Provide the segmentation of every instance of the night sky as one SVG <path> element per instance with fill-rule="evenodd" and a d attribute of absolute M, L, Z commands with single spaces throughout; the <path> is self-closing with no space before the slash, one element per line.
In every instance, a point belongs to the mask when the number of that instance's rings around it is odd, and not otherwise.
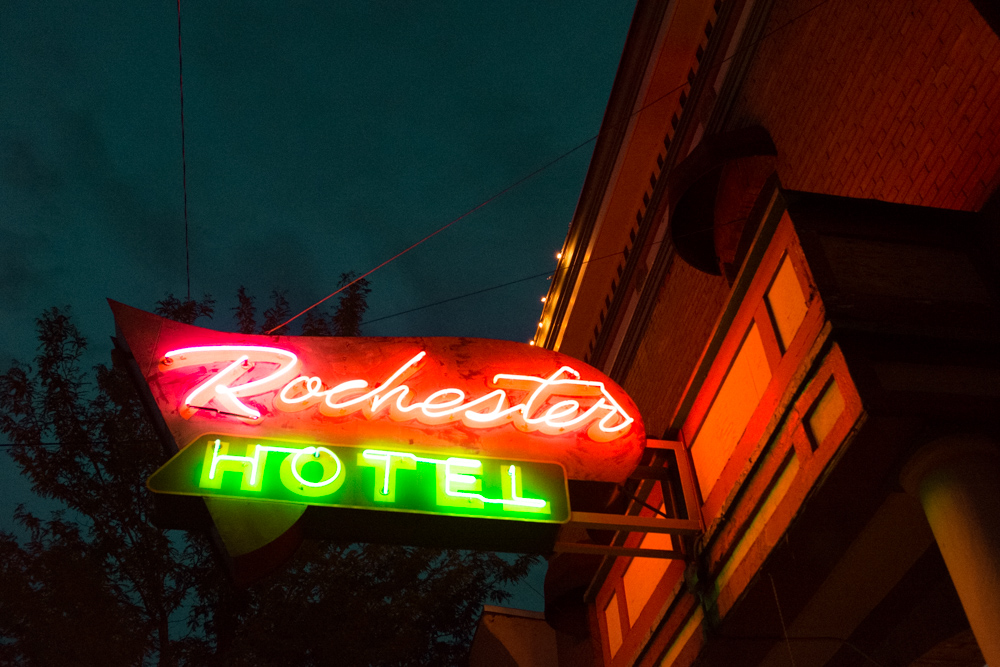
<path fill-rule="evenodd" d="M 553 3 L 525 2 L 296 2 L 186 3 L 182 5 L 186 147 L 192 297 L 209 293 L 218 300 L 216 317 L 197 324 L 227 330 L 237 288 L 243 285 L 258 298 L 259 313 L 272 289 L 285 290 L 295 313 L 333 291 L 343 271 L 364 272 L 597 133 L 633 10 L 632 3 L 599 0 Z M 107 362 L 113 325 L 105 297 L 150 310 L 170 292 L 183 298 L 186 291 L 176 4 L 171 1 L 34 2 L 3 0 L 0 38 L 0 369 L 15 359 L 30 361 L 35 352 L 34 321 L 46 307 L 68 305 L 91 346 L 85 365 Z M 369 320 L 554 269 L 593 149 L 590 144 L 371 276 Z M 515 285 L 364 326 L 366 336 L 459 335 L 527 341 L 532 336 L 548 285 L 544 276 Z M 0 529 L 11 529 L 11 509 L 20 501 L 40 508 L 8 460 L 0 462 Z"/>

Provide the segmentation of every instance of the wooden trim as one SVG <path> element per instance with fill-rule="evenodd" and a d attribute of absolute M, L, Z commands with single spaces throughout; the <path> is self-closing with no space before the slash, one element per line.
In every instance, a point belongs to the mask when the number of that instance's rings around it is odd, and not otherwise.
<path fill-rule="evenodd" d="M 746 331 L 756 321 L 763 340 L 769 331 L 774 336 L 769 317 L 758 316 L 767 290 L 786 255 L 790 260 L 807 300 L 807 312 L 787 350 L 771 368 L 772 377 L 731 457 L 713 486 L 707 493 L 702 507 L 707 539 L 711 539 L 713 528 L 739 495 L 740 480 L 747 475 L 747 463 L 760 455 L 760 440 L 784 420 L 794 394 L 790 386 L 803 380 L 794 380 L 824 326 L 825 312 L 808 268 L 791 219 L 785 211 L 759 262 L 754 275 L 729 326 L 729 335 L 719 346 L 714 365 L 705 373 L 705 379 L 680 431 L 692 441 L 712 405 L 743 338 L 731 334 L 737 331 Z"/>
<path fill-rule="evenodd" d="M 757 327 L 770 370 L 773 374 L 780 364 L 783 354 L 771 314 L 767 304 L 766 298 L 762 298 L 755 309 L 753 319 Z"/>

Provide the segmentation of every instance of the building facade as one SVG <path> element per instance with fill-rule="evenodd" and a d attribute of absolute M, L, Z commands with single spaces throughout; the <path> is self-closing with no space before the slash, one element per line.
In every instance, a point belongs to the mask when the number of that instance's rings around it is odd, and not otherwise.
<path fill-rule="evenodd" d="M 570 483 L 573 510 L 700 520 L 699 535 L 575 529 L 565 540 L 619 548 L 605 553 L 557 553 L 549 560 L 545 613 L 560 665 L 970 666 L 1000 663 L 1000 372 L 997 270 L 1000 230 L 1000 42 L 994 5 L 966 0 L 640 0 L 636 9 L 595 151 L 540 321 L 535 344 L 570 354 L 608 373 L 637 402 L 650 437 L 679 444 L 683 462 L 650 448 L 639 476 L 625 484 Z M 698 501 L 685 503 L 675 469 L 688 463 L 694 473 Z M 633 548 L 681 552 L 684 558 L 665 559 L 617 555 Z"/>

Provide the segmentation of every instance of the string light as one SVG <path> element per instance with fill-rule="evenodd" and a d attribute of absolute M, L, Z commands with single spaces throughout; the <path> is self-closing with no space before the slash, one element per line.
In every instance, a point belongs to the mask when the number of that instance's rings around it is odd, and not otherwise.
<path fill-rule="evenodd" d="M 353 281 L 337 290 L 266 333 L 271 334 L 350 286 L 415 248 L 456 223 L 537 175 L 545 171 L 585 146 L 597 140 L 600 134 L 595 134 L 485 200 L 471 209 L 357 278 Z M 831 0 L 820 0 L 818 3 L 770 31 L 748 45 L 738 48 L 730 55 L 710 67 L 720 68 L 749 49 L 753 49 L 776 33 L 797 22 L 823 5 L 827 4 Z M 651 107 L 669 98 L 675 93 L 682 90 L 692 84 L 685 80 L 634 111 L 620 122 L 627 123 L 634 117 Z M 404 314 L 449 301 L 505 286 L 507 284 L 492 287 L 465 295 L 444 300 L 378 319 L 384 319 Z M 555 257 L 561 261 L 563 252 L 559 252 Z M 512 284 L 524 279 L 507 283 Z"/>

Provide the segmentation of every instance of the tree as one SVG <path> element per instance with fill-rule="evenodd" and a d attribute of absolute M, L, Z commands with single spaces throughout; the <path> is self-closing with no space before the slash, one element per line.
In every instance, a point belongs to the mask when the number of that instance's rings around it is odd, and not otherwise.
<path fill-rule="evenodd" d="M 156 313 L 180 322 L 191 323 L 202 317 L 211 318 L 214 312 L 214 299 L 206 293 L 201 302 L 188 299 L 183 301 L 169 293 L 165 299 L 157 303 Z M 241 286 L 238 296 L 241 302 L 247 297 L 244 290 Z M 287 301 L 284 304 L 287 311 Z M 252 308 L 252 297 L 250 301 Z"/>
<path fill-rule="evenodd" d="M 105 574 L 96 550 L 82 536 L 79 526 L 59 515 L 45 524 L 19 509 L 17 518 L 29 531 L 30 537 L 22 547 L 9 535 L 0 535 L 0 580 L 3 584 L 2 616 L 5 642 L 0 645 L 0 662 L 13 665 L 44 664 L 137 664 L 141 662 L 146 642 L 137 628 L 143 628 L 143 616 L 129 605 L 121 605 L 116 588 Z M 101 628 L 101 643 L 92 640 L 95 628 Z"/>
<path fill-rule="evenodd" d="M 144 488 L 145 479 L 169 456 L 157 443 L 118 354 L 88 375 L 78 366 L 86 345 L 66 309 L 51 308 L 38 319 L 39 350 L 33 367 L 16 362 L 0 378 L 0 429 L 15 446 L 9 453 L 40 496 L 57 501 L 66 509 L 42 519 L 21 506 L 14 517 L 29 537 L 0 536 L 0 664 L 199 664 L 241 665 L 296 664 L 448 665 L 463 662 L 482 601 L 503 601 L 505 586 L 525 575 L 534 558 L 506 559 L 495 554 L 307 541 L 284 570 L 246 589 L 234 589 L 208 535 L 160 530 L 152 521 L 151 495 Z M 369 288 L 360 282 L 353 292 L 347 289 L 333 318 L 317 311 L 310 326 L 344 331 L 348 323 L 359 328 Z M 208 297 L 196 302 L 168 297 L 158 304 L 157 312 L 188 322 L 214 314 L 214 302 Z M 238 329 L 249 333 L 256 328 L 254 300 L 241 287 L 235 312 Z M 279 324 L 289 315 L 288 301 L 276 291 L 262 327 Z"/>
<path fill-rule="evenodd" d="M 333 322 L 335 335 L 342 336 L 360 336 L 362 319 L 367 309 L 367 297 L 371 290 L 368 281 L 363 278 L 355 280 L 353 272 L 341 274 L 340 281 L 341 286 L 346 286 L 343 292 L 336 312 L 333 317 Z"/>
<path fill-rule="evenodd" d="M 144 477 L 160 466 L 162 455 L 119 359 L 113 358 L 113 367 L 97 366 L 90 385 L 78 364 L 87 344 L 71 321 L 68 309 L 51 308 L 38 319 L 39 350 L 35 370 L 16 362 L 0 379 L 0 428 L 16 446 L 9 452 L 39 495 L 59 502 L 65 509 L 46 521 L 19 507 L 14 518 L 32 535 L 25 546 L 6 533 L 0 541 L 3 591 L 21 590 L 21 596 L 4 596 L 0 606 L 0 659 L 9 664 L 50 664 L 55 643 L 80 658 L 95 650 L 108 658 L 120 656 L 124 665 L 156 656 L 160 664 L 174 664 L 170 624 L 187 600 L 192 563 L 209 555 L 193 543 L 173 539 L 151 523 L 151 499 L 141 490 Z M 96 613 L 88 612 L 85 592 L 95 592 Z M 71 627 L 79 634 L 72 642 L 59 641 Z M 187 314 L 211 304 L 184 305 Z"/>
<path fill-rule="evenodd" d="M 237 291 L 238 306 L 233 309 L 235 316 L 238 332 L 246 334 L 252 334 L 256 332 L 256 310 L 254 298 L 247 294 L 245 286 L 240 286 Z"/>
<path fill-rule="evenodd" d="M 273 290 L 272 294 L 273 306 L 264 312 L 264 321 L 261 329 L 266 332 L 271 330 L 277 327 L 287 319 L 290 313 L 290 306 L 284 291 Z"/>

